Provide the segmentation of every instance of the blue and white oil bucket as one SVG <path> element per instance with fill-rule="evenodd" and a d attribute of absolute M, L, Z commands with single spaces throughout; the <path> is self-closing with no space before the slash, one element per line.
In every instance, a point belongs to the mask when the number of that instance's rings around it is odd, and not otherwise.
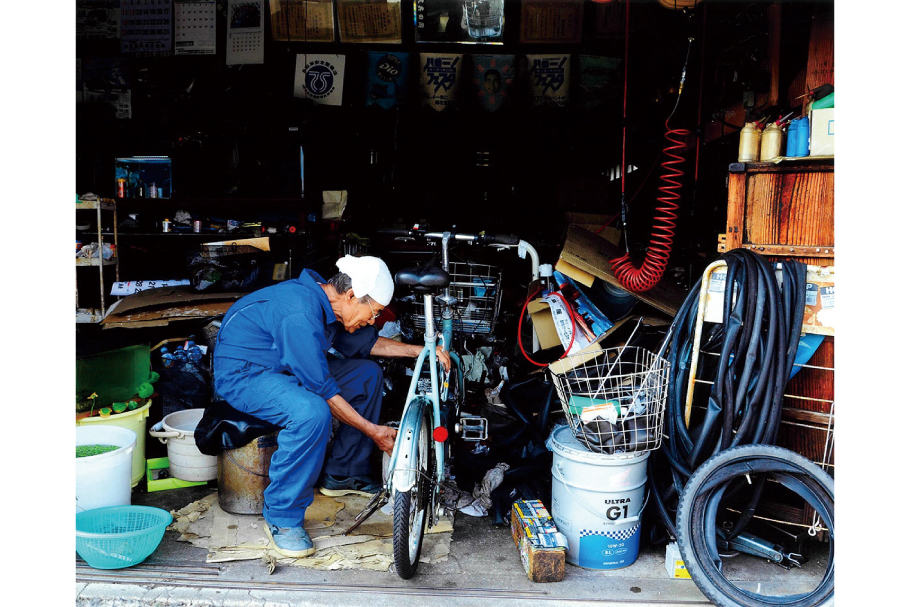
<path fill-rule="evenodd" d="M 645 493 L 648 451 L 625 454 L 606 455 L 590 451 L 576 439 L 570 426 L 557 426 L 546 443 L 553 453 L 552 476 L 552 514 L 558 530 L 568 538 L 567 562 L 581 567 L 600 570 L 621 568 L 633 564 L 638 556 L 641 531 L 641 518 L 646 502 Z"/>

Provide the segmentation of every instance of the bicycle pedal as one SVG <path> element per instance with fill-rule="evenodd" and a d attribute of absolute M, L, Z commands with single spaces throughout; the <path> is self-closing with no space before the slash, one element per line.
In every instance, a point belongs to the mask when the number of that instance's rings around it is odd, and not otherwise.
<path fill-rule="evenodd" d="M 488 422 L 486 418 L 478 416 L 469 415 L 465 415 L 460 417 L 455 429 L 457 434 L 461 436 L 462 440 L 472 442 L 482 441 L 488 439 Z"/>

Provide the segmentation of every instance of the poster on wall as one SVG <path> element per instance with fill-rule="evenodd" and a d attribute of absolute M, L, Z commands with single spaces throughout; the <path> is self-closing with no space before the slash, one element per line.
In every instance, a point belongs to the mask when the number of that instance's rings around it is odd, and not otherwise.
<path fill-rule="evenodd" d="M 402 103 L 406 97 L 409 68 L 409 57 L 408 53 L 376 52 L 372 51 L 367 53 L 367 72 L 366 105 L 376 105 L 386 109 L 394 107 Z"/>
<path fill-rule="evenodd" d="M 276 41 L 322 42 L 335 42 L 335 24 L 332 0 L 269 0 L 269 5 L 271 20 L 272 39 Z"/>
<path fill-rule="evenodd" d="M 597 3 L 594 8 L 594 36 L 601 39 L 619 37 L 625 36 L 625 2 L 610 2 L 608 3 Z"/>
<path fill-rule="evenodd" d="M 146 56 L 163 56 L 172 54 L 172 9 L 171 0 L 121 0 L 120 46 L 122 53 Z"/>
<path fill-rule="evenodd" d="M 583 0 L 521 0 L 520 42 L 524 44 L 529 43 L 561 43 L 576 44 L 581 42 L 582 34 Z"/>
<path fill-rule="evenodd" d="M 537 106 L 566 107 L 568 103 L 570 66 L 570 55 L 566 54 L 527 54 L 533 100 L 533 104 Z"/>
<path fill-rule="evenodd" d="M 95 103 L 110 106 L 111 115 L 116 119 L 128 119 L 132 118 L 131 109 L 131 97 L 129 67 L 126 60 L 122 58 L 90 58 L 79 61 L 80 69 L 77 75 L 78 94 L 77 99 L 85 103 Z"/>
<path fill-rule="evenodd" d="M 578 85 L 580 96 L 580 106 L 586 109 L 597 107 L 609 102 L 620 100 L 622 87 L 622 58 L 588 55 L 579 55 Z"/>
<path fill-rule="evenodd" d="M 342 43 L 383 43 L 398 44 L 402 43 L 401 24 L 401 4 L 399 0 L 337 0 L 340 38 Z"/>
<path fill-rule="evenodd" d="M 421 77 L 421 92 L 423 104 L 439 111 L 456 104 L 456 95 L 463 58 L 463 54 L 439 53 L 420 53 Z"/>
<path fill-rule="evenodd" d="M 82 40 L 115 39 L 119 37 L 120 31 L 120 0 L 77 0 L 76 7 L 76 38 Z"/>
<path fill-rule="evenodd" d="M 501 107 L 505 99 L 509 94 L 514 78 L 514 55 L 472 55 L 474 96 L 480 106 L 487 111 L 495 111 Z"/>
<path fill-rule="evenodd" d="M 415 42 L 445 42 L 479 44 L 503 44 L 504 12 L 505 0 L 414 0 Z"/>
<path fill-rule="evenodd" d="M 174 32 L 174 55 L 214 55 L 216 51 L 216 11 L 215 0 L 174 0 L 175 21 Z"/>
<path fill-rule="evenodd" d="M 264 33 L 263 0 L 229 0 L 228 5 L 226 49 L 226 65 L 249 64 L 262 64 L 264 60 L 263 46 L 264 42 Z"/>
<path fill-rule="evenodd" d="M 338 106 L 342 104 L 345 56 L 334 54 L 297 54 L 296 59 L 296 67 L 294 85 L 294 97 L 311 99 L 317 104 Z"/>

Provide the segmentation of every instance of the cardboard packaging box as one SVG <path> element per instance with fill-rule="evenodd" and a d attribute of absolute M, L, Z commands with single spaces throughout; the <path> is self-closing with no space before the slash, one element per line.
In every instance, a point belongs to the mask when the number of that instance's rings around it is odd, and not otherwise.
<path fill-rule="evenodd" d="M 810 111 L 810 156 L 834 156 L 834 108 L 825 108 Z"/>
<path fill-rule="evenodd" d="M 561 581 L 565 574 L 565 553 L 568 543 L 564 535 L 558 531 L 552 518 L 540 500 L 519 500 L 513 503 L 511 514 L 511 528 L 512 536 L 519 550 L 519 555 L 530 580 L 536 582 L 550 582 Z"/>

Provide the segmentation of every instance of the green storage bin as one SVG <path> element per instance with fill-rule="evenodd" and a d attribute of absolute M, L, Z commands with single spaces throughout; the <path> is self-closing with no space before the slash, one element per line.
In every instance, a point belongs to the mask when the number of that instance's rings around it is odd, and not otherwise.
<path fill-rule="evenodd" d="M 136 394 L 139 385 L 148 380 L 150 372 L 150 348 L 146 345 L 138 345 L 76 358 L 76 395 L 94 392 L 99 395 L 95 401 L 97 408 L 110 406 L 112 402 L 124 401 Z"/>

